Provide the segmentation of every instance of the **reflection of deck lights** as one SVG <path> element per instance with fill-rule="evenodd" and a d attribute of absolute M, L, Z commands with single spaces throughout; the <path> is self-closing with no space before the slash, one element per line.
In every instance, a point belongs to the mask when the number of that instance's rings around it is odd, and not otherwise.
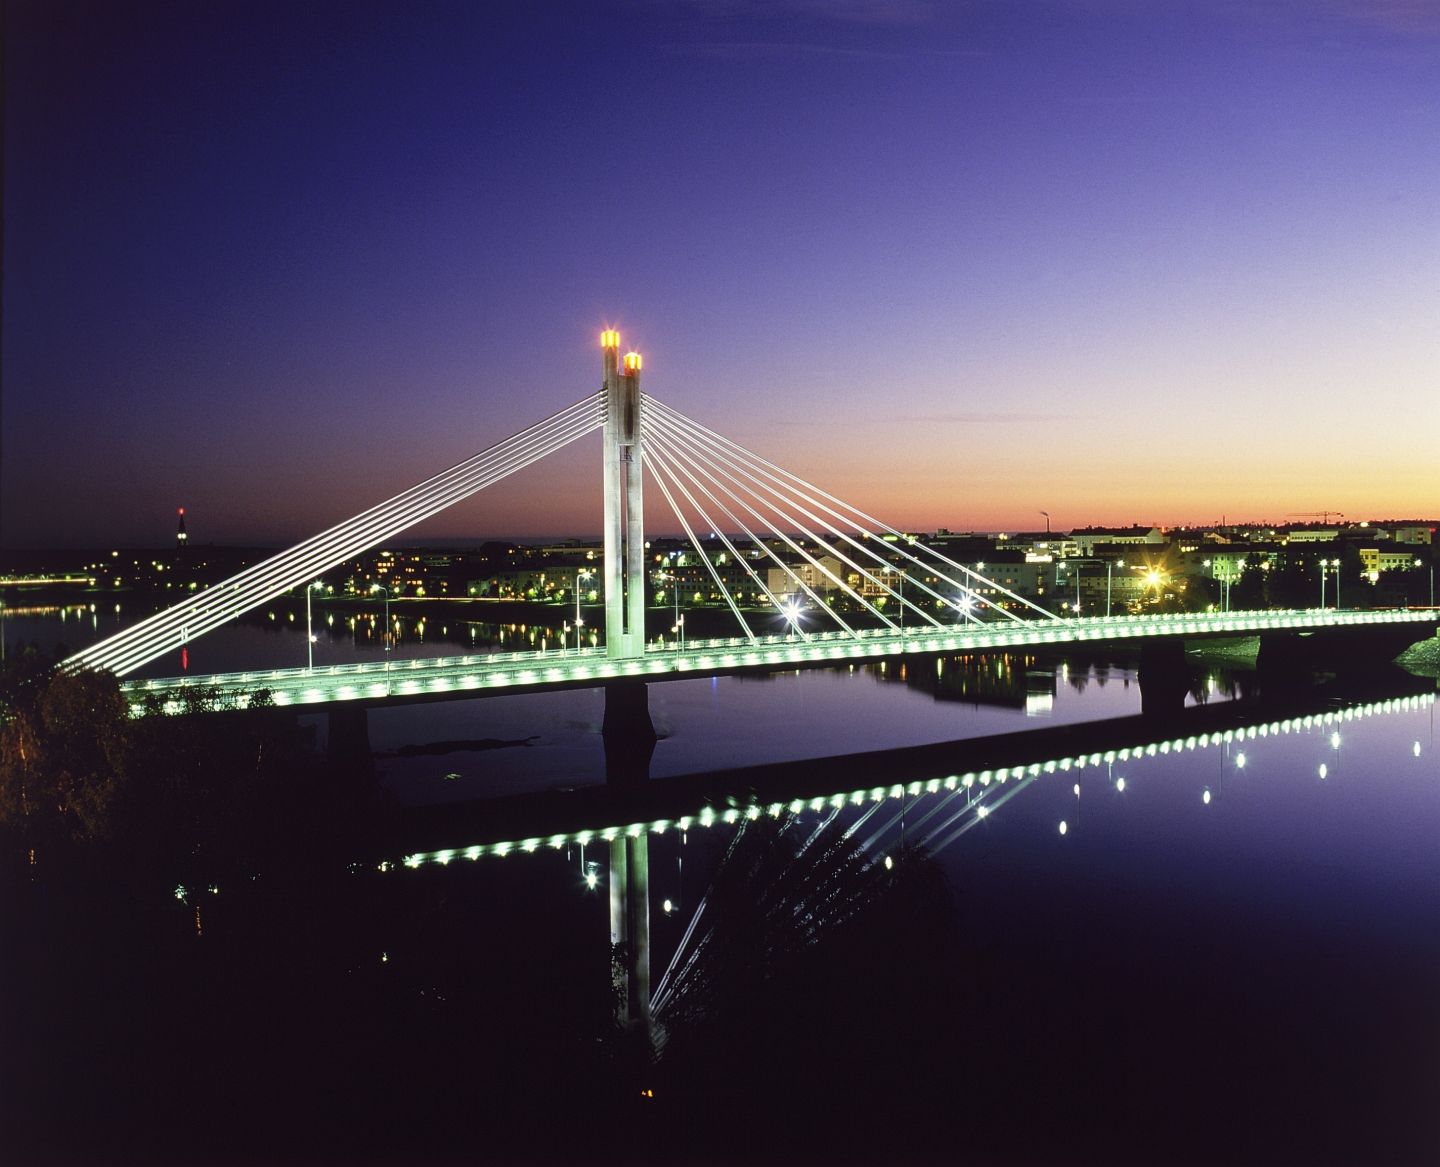
<path fill-rule="evenodd" d="M 826 806 L 839 810 L 848 804 L 858 807 L 907 794 L 934 793 L 966 788 L 977 819 L 987 818 L 991 808 L 976 804 L 976 778 L 1034 778 L 1045 773 L 1131 759 L 1287 733 L 1342 721 L 1354 721 L 1379 714 L 1430 708 L 1437 702 L 1433 694 L 1386 700 L 1323 714 L 1315 714 L 1166 741 L 1161 748 L 1152 743 L 1065 758 L 1045 763 L 1018 764 L 1012 767 L 886 787 L 879 786 L 810 799 L 809 806 L 817 810 Z M 544 840 L 552 849 L 573 841 L 583 846 L 597 837 L 608 842 L 624 834 L 637 838 L 646 833 L 661 833 L 673 825 L 683 831 L 698 821 L 700 825 L 713 826 L 719 818 L 733 826 L 743 815 L 750 820 L 785 804 L 750 805 L 742 810 L 732 806 L 718 816 L 712 807 L 702 807 L 697 816 L 601 829 L 588 829 L 548 836 Z M 473 846 L 462 853 L 469 860 L 484 854 L 500 857 L 515 849 L 534 851 L 542 840 L 530 839 Z M 458 853 L 452 850 L 412 854 L 401 859 L 403 866 L 413 869 L 424 863 L 442 863 Z M 1237 750 L 1234 763 L 1237 769 L 1246 769 L 1247 758 Z M 1116 791 L 1124 791 L 1127 779 L 1118 775 L 1113 780 Z M 1215 794 L 1208 787 L 1203 790 L 1202 801 L 1209 806 Z M 789 807 L 795 814 L 807 804 L 796 799 Z M 1412 753 L 1418 758 L 1422 752 L 1421 741 L 1412 742 Z M 378 865 L 384 872 L 396 866 L 387 860 Z M 1320 777 L 1328 778 L 1328 765 L 1320 765 Z M 598 885 L 598 878 L 585 880 L 590 888 Z M 141 682 L 136 687 L 151 687 L 154 682 Z"/>

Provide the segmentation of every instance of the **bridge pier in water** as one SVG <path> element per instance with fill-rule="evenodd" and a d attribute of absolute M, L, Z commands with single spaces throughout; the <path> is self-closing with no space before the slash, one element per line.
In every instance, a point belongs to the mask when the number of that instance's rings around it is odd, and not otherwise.
<path fill-rule="evenodd" d="M 370 761 L 371 749 L 368 733 L 368 718 L 366 708 L 362 705 L 342 702 L 330 706 L 327 715 L 327 752 L 332 759 L 343 762 Z"/>
<path fill-rule="evenodd" d="M 657 739 L 648 708 L 648 688 L 644 681 L 624 680 L 605 684 L 605 709 L 602 731 L 605 753 L 607 782 L 618 785 L 645 781 L 649 774 L 649 765 Z"/>
<path fill-rule="evenodd" d="M 1186 656 L 1183 641 L 1177 638 L 1158 638 L 1141 642 L 1139 678 L 1142 715 L 1158 717 L 1170 716 L 1182 712 L 1191 684 L 1191 668 Z"/>
<path fill-rule="evenodd" d="M 1290 632 L 1277 631 L 1262 633 L 1256 659 L 1256 668 L 1261 677 L 1273 682 L 1291 682 L 1302 679 L 1308 680 L 1312 672 L 1320 663 L 1317 652 L 1318 642 L 1316 637 Z"/>

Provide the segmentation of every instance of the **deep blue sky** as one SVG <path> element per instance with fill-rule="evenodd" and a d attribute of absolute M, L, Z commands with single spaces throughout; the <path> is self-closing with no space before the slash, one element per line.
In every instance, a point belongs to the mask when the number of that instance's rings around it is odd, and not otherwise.
<path fill-rule="evenodd" d="M 1440 512 L 1440 6 L 1417 0 L 1007 0 L 991 3 L 765 0 L 567 4 L 9 0 L 5 69 L 3 543 L 165 543 L 183 503 L 195 541 L 294 539 L 342 519 L 590 392 L 598 385 L 598 329 L 611 324 L 645 354 L 647 390 L 899 525 L 963 529 L 1094 523 L 1260 518 L 1327 509 L 1363 517 Z M 597 442 L 432 521 L 420 536 L 594 532 L 600 523 Z"/>

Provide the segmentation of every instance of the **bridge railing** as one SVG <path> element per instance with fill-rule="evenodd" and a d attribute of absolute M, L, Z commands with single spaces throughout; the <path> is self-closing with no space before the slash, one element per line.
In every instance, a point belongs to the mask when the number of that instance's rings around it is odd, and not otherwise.
<path fill-rule="evenodd" d="M 635 661 L 613 660 L 602 647 L 506 651 L 274 669 L 129 681 L 124 688 L 132 694 L 171 692 L 189 686 L 212 686 L 223 689 L 282 688 L 339 682 L 442 675 L 464 671 L 498 672 L 565 669 L 563 680 L 594 679 L 617 675 L 638 664 L 670 672 L 664 661 L 683 671 L 716 666 L 713 657 L 759 652 L 761 660 L 729 660 L 726 667 L 758 663 L 783 665 L 786 659 L 801 661 L 833 656 L 837 645 L 851 645 L 850 655 L 884 655 L 888 650 L 993 649 L 1161 635 L 1236 633 L 1381 624 L 1434 622 L 1440 612 L 1403 610 L 1349 612 L 1306 609 L 1208 613 L 1176 613 L 1078 618 L 1064 621 L 976 622 L 936 627 L 821 632 L 802 638 L 794 633 L 778 633 L 752 639 L 740 636 L 688 640 L 681 652 L 679 643 L 648 645 L 645 656 Z"/>

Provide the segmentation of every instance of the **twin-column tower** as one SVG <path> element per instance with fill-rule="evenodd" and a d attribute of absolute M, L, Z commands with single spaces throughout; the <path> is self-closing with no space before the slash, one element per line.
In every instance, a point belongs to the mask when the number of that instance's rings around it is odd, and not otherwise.
<path fill-rule="evenodd" d="M 643 526 L 643 483 L 640 379 L 642 360 L 638 352 L 628 352 L 620 361 L 620 336 L 617 330 L 603 330 L 601 337 L 605 418 L 603 430 L 604 559 L 605 639 L 609 658 L 640 658 L 645 652 L 645 544 Z"/>

